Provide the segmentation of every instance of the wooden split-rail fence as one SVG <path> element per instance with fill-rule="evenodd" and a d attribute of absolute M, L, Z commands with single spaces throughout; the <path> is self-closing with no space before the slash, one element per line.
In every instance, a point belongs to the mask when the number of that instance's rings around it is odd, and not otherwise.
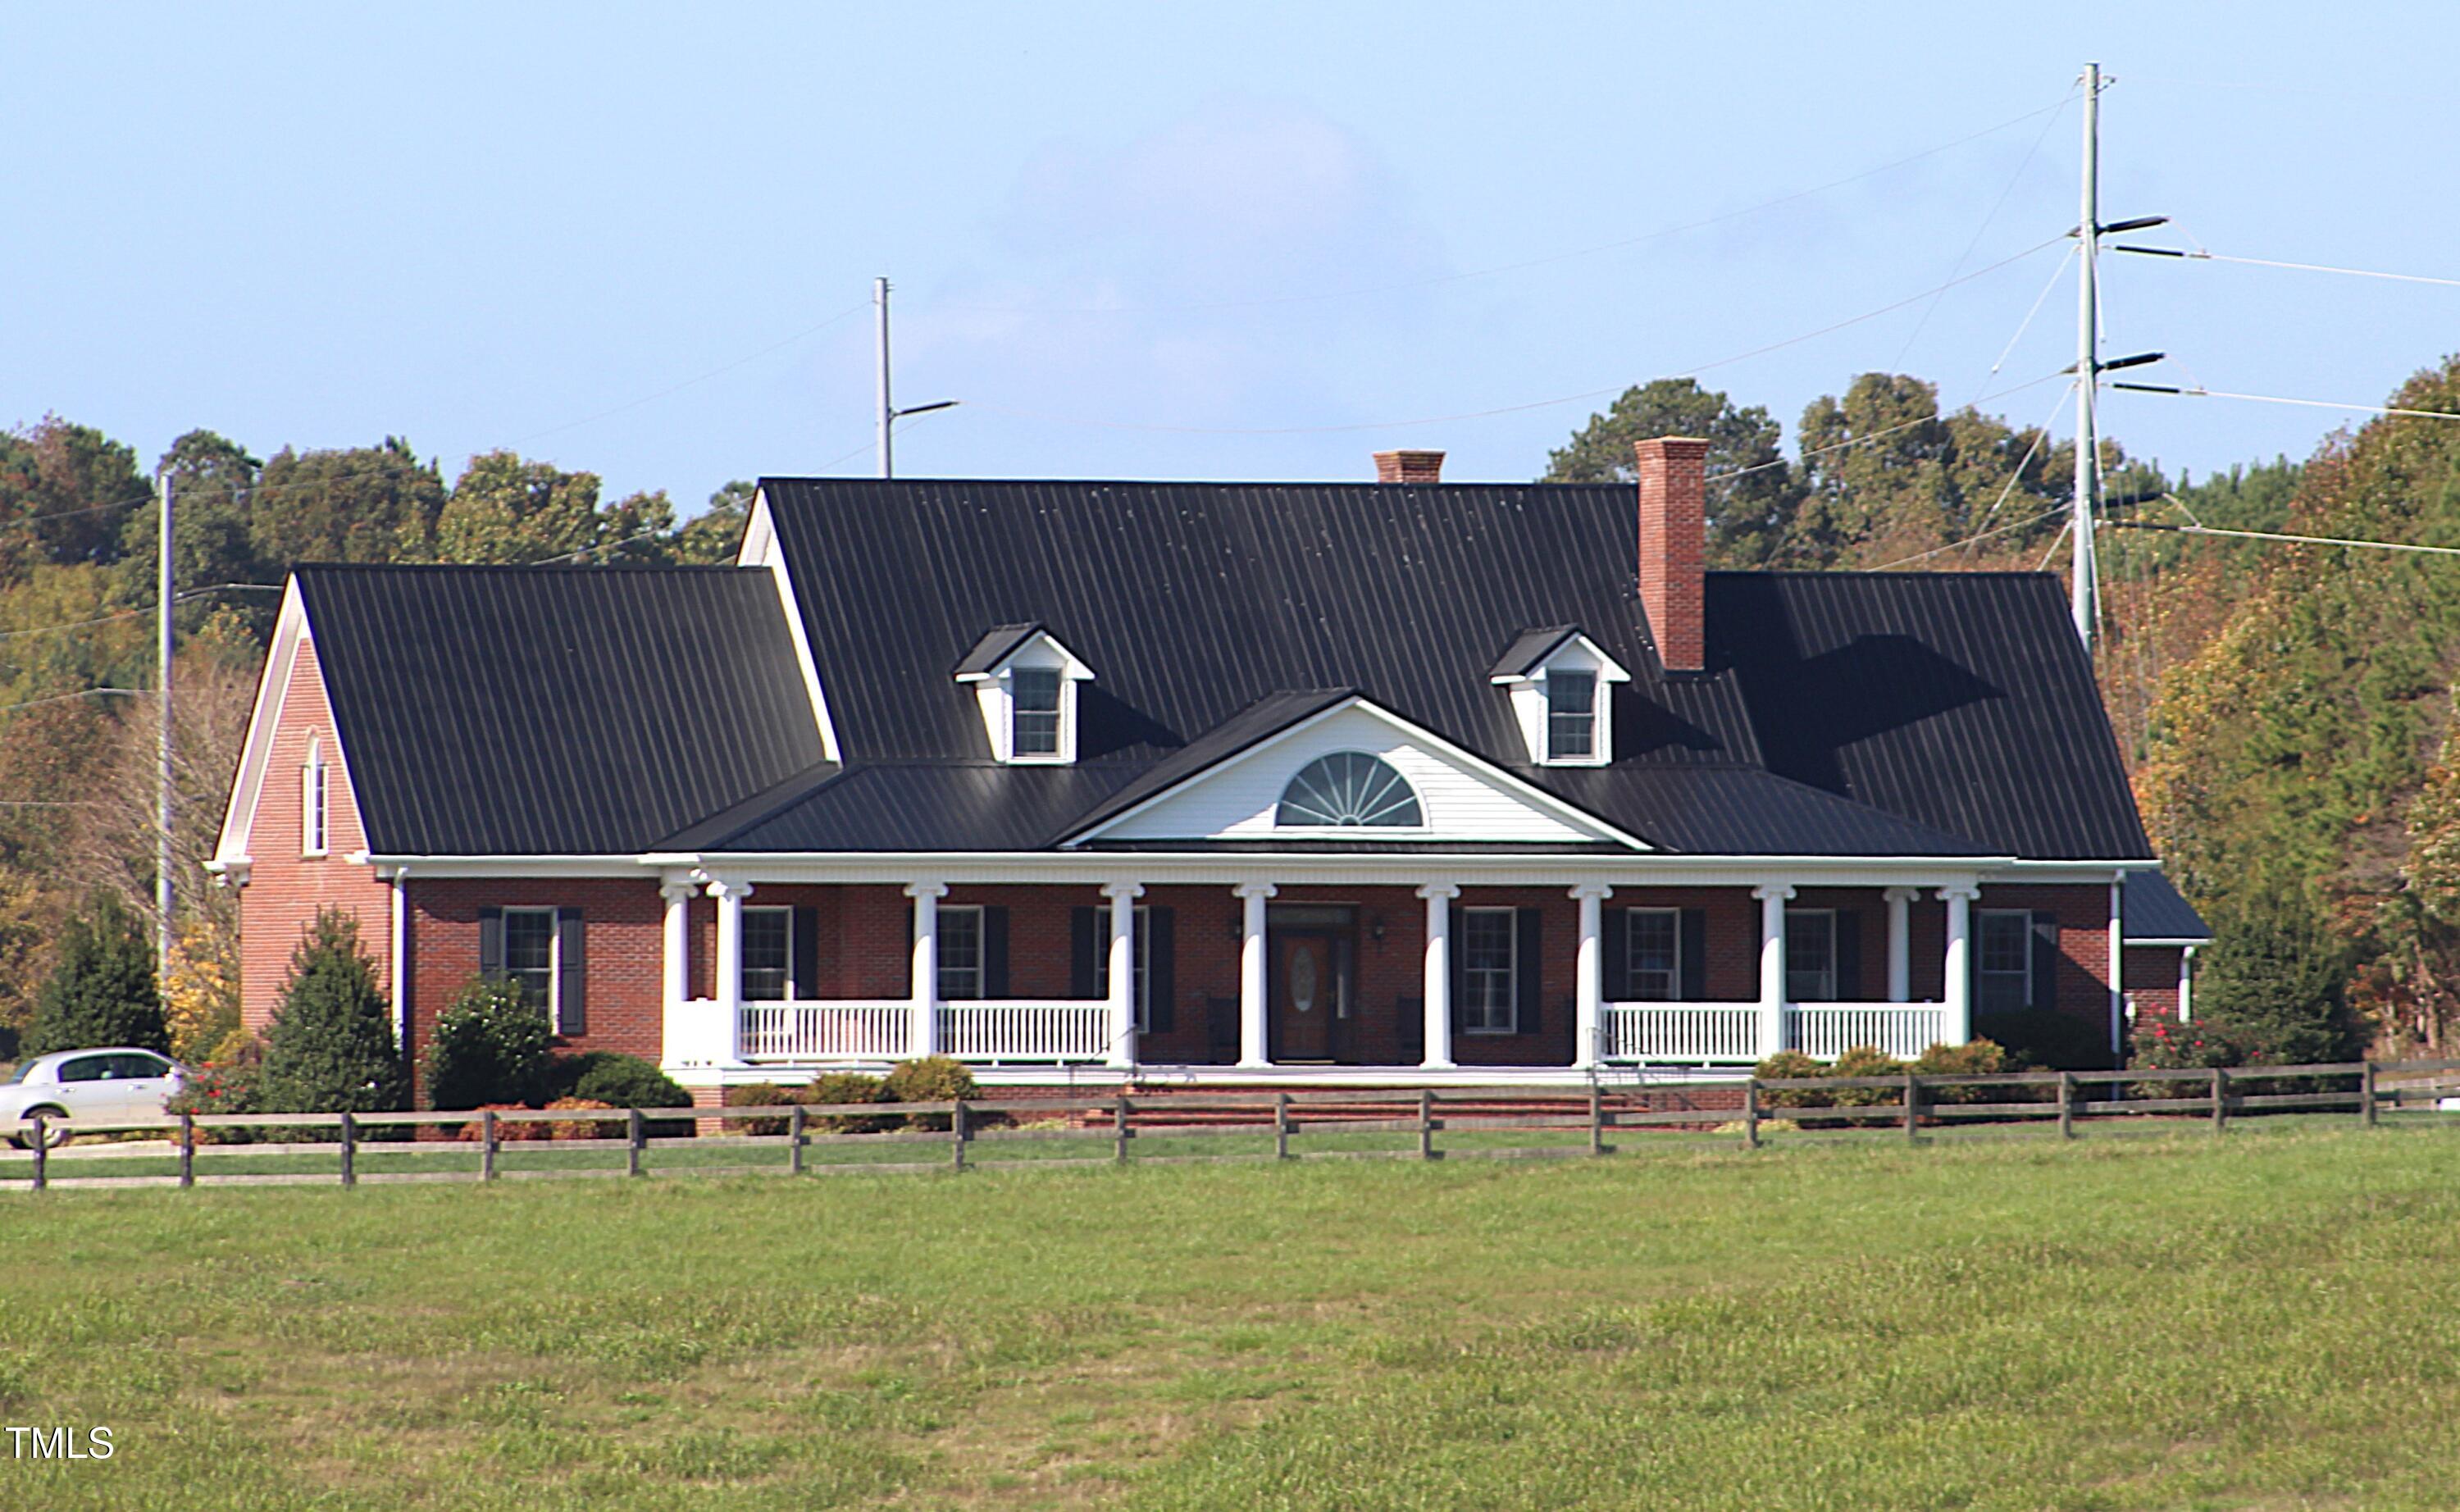
<path fill-rule="evenodd" d="M 60 1175 L 38 1118 L 24 1153 L 0 1159 L 0 1189 L 387 1182 L 766 1172 L 788 1175 L 962 1171 L 975 1164 L 1058 1166 L 1345 1159 L 1545 1158 L 1615 1153 L 1622 1133 L 1730 1140 L 1747 1149 L 1818 1129 L 1921 1139 L 1962 1125 L 2077 1138 L 2087 1129 L 2174 1130 L 2201 1123 L 2220 1135 L 2236 1118 L 2338 1113 L 2372 1127 L 2386 1117 L 2460 1111 L 2460 1060 L 2157 1070 L 1599 1083 L 1584 1089 L 1500 1088 L 1355 1092 L 1113 1094 L 916 1102 L 698 1108 L 178 1116 L 74 1125 L 77 1136 L 136 1133 L 169 1136 L 168 1155 L 129 1147 L 127 1164 L 171 1163 L 170 1172 Z M 986 1154 L 1007 1141 L 1056 1140 L 1107 1143 L 1102 1156 L 1000 1160 Z M 1270 1147 L 1243 1153 L 1137 1153 L 1137 1141 L 1241 1137 Z M 201 1151 L 217 1164 L 270 1158 L 313 1161 L 316 1171 L 199 1171 Z M 1410 1136 L 1391 1147 L 1296 1147 L 1333 1136 Z M 525 1164 L 522 1156 L 621 1152 L 622 1162 Z M 1441 1135 L 1504 1136 L 1544 1133 L 1555 1142 L 1438 1142 Z M 523 1125 L 588 1125 L 588 1138 L 523 1138 Z M 458 1169 L 361 1169 L 371 1154 L 435 1166 L 453 1159 Z M 103 1145 L 73 1162 L 82 1170 L 118 1161 L 119 1148 Z M 669 1163 L 652 1157 L 681 1149 L 726 1159 Z M 859 1147 L 861 1160 L 814 1160 L 816 1152 Z M 846 1124 L 929 1124 L 877 1132 L 841 1132 Z M 725 1137 L 655 1131 L 716 1125 Z M 924 1159 L 874 1160 L 906 1145 Z M 263 1137 L 251 1143 L 223 1142 L 223 1134 Z"/>

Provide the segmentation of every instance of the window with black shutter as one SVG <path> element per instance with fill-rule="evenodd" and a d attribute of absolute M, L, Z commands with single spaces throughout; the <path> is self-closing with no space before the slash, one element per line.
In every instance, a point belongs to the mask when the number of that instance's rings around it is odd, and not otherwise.
<path fill-rule="evenodd" d="M 1460 909 L 1461 999 L 1455 1012 L 1465 1032 L 1479 1034 L 1509 1034 L 1517 1031 L 1517 909 L 1481 907 Z"/>
<path fill-rule="evenodd" d="M 1976 1009 L 1982 1012 L 2014 1012 L 2032 1006 L 2033 960 L 2032 915 L 2025 910 L 1979 910 L 1975 924 L 1975 979 L 1978 989 Z"/>
<path fill-rule="evenodd" d="M 1684 959 L 1680 911 L 1672 908 L 1633 908 L 1624 911 L 1626 977 L 1624 995 L 1631 1000 L 1674 1001 L 1683 998 Z M 1610 991 L 1620 984 L 1608 982 Z"/>

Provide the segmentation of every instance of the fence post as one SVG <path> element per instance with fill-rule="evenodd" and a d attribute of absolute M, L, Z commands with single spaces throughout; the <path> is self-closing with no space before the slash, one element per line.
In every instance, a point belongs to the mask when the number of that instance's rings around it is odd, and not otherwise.
<path fill-rule="evenodd" d="M 49 1137 L 47 1116 L 38 1113 L 32 1117 L 32 1181 L 33 1189 L 40 1190 L 46 1188 L 48 1178 L 47 1170 Z"/>
<path fill-rule="evenodd" d="M 643 1175 L 643 1155 L 645 1136 L 645 1121 L 642 1112 L 637 1108 L 626 1109 L 626 1173 L 629 1178 Z"/>
<path fill-rule="evenodd" d="M 493 1182 L 497 1176 L 498 1133 L 495 1111 L 491 1109 L 483 1109 L 480 1114 L 481 1144 L 480 1175 L 482 1182 Z"/>
<path fill-rule="evenodd" d="M 1904 1079 L 1903 1096 L 1904 1099 L 1903 1121 L 1904 1131 L 1909 1141 L 1918 1143 L 1919 1101 L 1918 1076 L 1911 1073 L 1907 1073 Z"/>
<path fill-rule="evenodd" d="M 1593 1081 L 1590 1088 L 1589 1102 L 1590 1140 L 1590 1155 L 1601 1156 L 1605 1153 L 1604 1133 L 1604 1114 L 1601 1088 Z"/>
<path fill-rule="evenodd" d="M 1747 1149 L 1756 1149 L 1760 1146 L 1759 1124 L 1759 1090 L 1756 1076 L 1747 1080 L 1745 1092 L 1744 1123 L 1744 1137 Z"/>
<path fill-rule="evenodd" d="M 1274 1110 L 1275 1155 L 1278 1161 L 1290 1159 L 1289 1144 L 1290 1130 L 1289 1118 L 1289 1097 L 1286 1092 L 1276 1093 Z"/>
<path fill-rule="evenodd" d="M 1419 1096 L 1418 1127 L 1419 1159 L 1431 1161 L 1433 1157 L 1433 1128 L 1431 1116 L 1434 1095 L 1431 1089 L 1422 1089 Z"/>
<path fill-rule="evenodd" d="M 2216 1067 L 2212 1070 L 2211 1079 L 2212 1125 L 2214 1134 L 2219 1135 L 2225 1132 L 2227 1121 L 2226 1069 Z"/>
<path fill-rule="evenodd" d="M 965 1147 L 968 1136 L 966 1103 L 962 1099 L 955 1099 L 952 1111 L 952 1169 L 963 1172 L 965 1162 Z"/>
<path fill-rule="evenodd" d="M 347 1109 L 340 1114 L 339 1141 L 340 1181 L 344 1186 L 355 1185 L 354 1161 L 356 1142 L 356 1128 L 353 1115 Z"/>
<path fill-rule="evenodd" d="M 193 1113 L 183 1111 L 179 1116 L 180 1143 L 179 1168 L 179 1184 L 182 1187 L 192 1187 L 194 1182 L 195 1129 Z"/>
<path fill-rule="evenodd" d="M 2370 1060 L 2364 1062 L 2361 1075 L 2362 1120 L 2365 1127 L 2374 1127 L 2377 1122 L 2377 1104 L 2376 1065 Z"/>
<path fill-rule="evenodd" d="M 1124 1164 L 1129 1158 L 1131 1100 L 1124 1091 L 1115 1101 L 1113 1123 L 1114 1162 Z"/>
<path fill-rule="evenodd" d="M 801 1175 L 804 1167 L 807 1115 L 803 1106 L 797 1103 L 790 1112 L 790 1174 Z"/>
<path fill-rule="evenodd" d="M 2058 1074 L 2058 1131 L 2063 1140 L 2076 1138 L 2074 1126 L 2074 1079 L 2069 1072 L 2062 1071 Z"/>

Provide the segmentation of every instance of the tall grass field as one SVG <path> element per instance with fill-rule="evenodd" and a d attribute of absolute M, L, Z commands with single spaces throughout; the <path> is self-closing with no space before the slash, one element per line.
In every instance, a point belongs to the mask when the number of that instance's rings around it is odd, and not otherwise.
<path fill-rule="evenodd" d="M 1363 1162 L 430 1185 L 13 1192 L 0 1198 L 0 1425 L 111 1429 L 109 1459 L 30 1459 L 0 1436 L 0 1506 L 12 1509 L 1068 1507 L 1890 1509 L 2449 1508 L 2460 1504 L 2460 1132 L 2308 1126 L 2078 1142 L 1691 1149 L 1543 1162 Z"/>

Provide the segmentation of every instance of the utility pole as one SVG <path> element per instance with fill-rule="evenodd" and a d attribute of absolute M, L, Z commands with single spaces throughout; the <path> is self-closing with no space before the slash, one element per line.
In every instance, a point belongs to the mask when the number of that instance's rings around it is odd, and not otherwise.
<path fill-rule="evenodd" d="M 875 279 L 874 299 L 876 309 L 878 373 L 877 456 L 879 476 L 883 479 L 893 478 L 892 431 L 895 415 L 891 394 L 891 375 L 889 305 L 890 282 L 884 275 Z"/>
<path fill-rule="evenodd" d="M 2098 97 L 2104 81 L 2096 61 L 2086 66 L 2084 81 L 2081 209 L 2077 232 L 2079 239 L 2079 311 L 2077 374 L 2077 433 L 2073 494 L 2071 610 L 2074 627 L 2089 656 L 2092 649 L 2096 614 L 2097 566 L 2094 532 L 2098 474 L 2095 405 L 2098 381 L 2097 249 L 2101 231 L 2097 201 Z"/>
<path fill-rule="evenodd" d="M 158 912 L 157 946 L 158 990 L 166 980 L 173 939 L 174 868 L 173 819 L 174 807 L 173 686 L 175 574 L 174 569 L 174 483 L 167 470 L 159 479 L 159 533 L 158 565 L 158 659 L 159 745 L 156 901 Z"/>

